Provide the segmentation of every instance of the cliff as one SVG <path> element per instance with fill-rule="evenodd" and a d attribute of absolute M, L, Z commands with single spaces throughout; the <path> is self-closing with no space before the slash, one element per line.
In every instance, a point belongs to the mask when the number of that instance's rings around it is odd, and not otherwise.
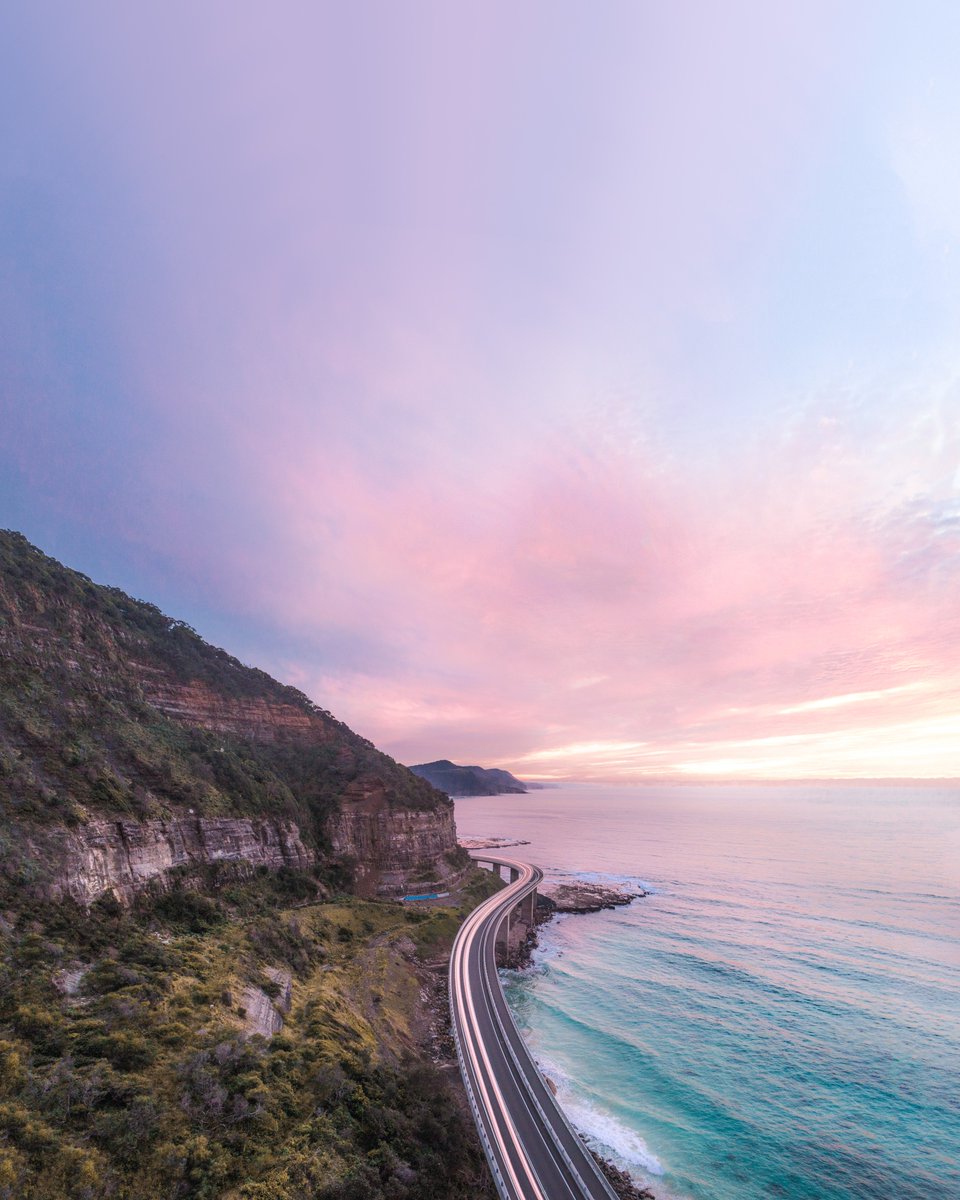
<path fill-rule="evenodd" d="M 218 866 L 221 876 L 248 877 L 259 868 L 275 871 L 283 867 L 307 871 L 316 864 L 316 855 L 302 843 L 296 824 L 285 821 L 191 817 L 166 820 L 130 821 L 92 820 L 75 829 L 44 830 L 29 840 L 30 859 L 35 865 L 34 877 L 51 897 L 67 896 L 86 906 L 108 892 L 128 904 L 150 884 L 165 887 L 172 878 L 183 879 L 201 867 Z"/>
<path fill-rule="evenodd" d="M 493 884 L 457 849 L 452 802 L 295 690 L 243 665 L 160 611 L 66 569 L 14 534 L 0 533 L 0 1198 L 168 1200 L 197 1197 L 341 1200 L 452 1200 L 465 1195 L 491 1200 L 494 1194 L 443 1034 L 444 958 L 461 917 Z M 424 911 L 374 900 L 425 881 L 451 891 L 448 905 Z"/>
<path fill-rule="evenodd" d="M 410 771 L 450 796 L 469 796 L 507 794 L 524 794 L 527 790 L 526 785 L 507 771 L 501 769 L 458 765 L 448 760 L 438 760 L 433 762 L 411 766 Z"/>
<path fill-rule="evenodd" d="M 145 889 L 166 890 L 174 880 L 188 883 L 211 867 L 222 879 L 284 868 L 310 873 L 318 885 L 341 885 L 350 875 L 363 893 L 401 891 L 411 876 L 446 880 L 461 869 L 450 800 L 298 692 L 243 664 L 153 606 L 93 582 L 42 554 L 19 534 L 0 531 L 0 869 L 24 886 L 89 904 L 108 891 L 125 903 Z"/>
<path fill-rule="evenodd" d="M 444 957 L 461 916 L 486 890 L 472 876 L 453 906 L 426 911 L 342 896 L 311 903 L 305 877 L 290 867 L 226 879 L 221 887 L 138 891 L 129 906 L 103 898 L 87 907 L 36 895 L 0 877 L 0 1197 L 30 1200 L 185 1200 L 203 1197 L 236 1200 L 423 1200 L 494 1199 L 495 1195 L 444 1033 Z M 138 823 L 139 844 L 123 849 L 128 824 L 91 822 L 82 830 L 87 846 L 124 871 L 168 852 L 193 853 L 198 830 L 181 820 L 162 828 Z M 283 828 L 247 822 L 246 830 L 274 860 L 300 853 Z M 230 856 L 239 849 L 228 841 L 217 848 Z"/>
<path fill-rule="evenodd" d="M 395 893 L 405 890 L 409 880 L 416 883 L 422 891 L 427 884 L 439 886 L 449 883 L 453 869 L 466 866 L 463 852 L 458 849 L 452 805 L 429 812 L 399 809 L 391 804 L 384 788 L 374 780 L 352 787 L 343 797 L 338 812 L 330 819 L 329 828 L 333 851 L 356 860 L 355 883 L 360 893 Z"/>

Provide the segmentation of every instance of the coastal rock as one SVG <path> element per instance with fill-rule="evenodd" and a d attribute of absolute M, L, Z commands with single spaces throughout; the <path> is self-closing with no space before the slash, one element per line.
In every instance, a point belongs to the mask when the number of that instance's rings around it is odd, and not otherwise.
<path fill-rule="evenodd" d="M 507 848 L 531 844 L 527 840 L 498 837 L 479 838 L 473 837 L 464 837 L 459 839 L 459 845 L 466 850 L 491 849 Z"/>
<path fill-rule="evenodd" d="M 540 896 L 551 902 L 558 913 L 585 914 L 627 905 L 635 899 L 649 894 L 643 890 L 626 890 L 623 886 L 575 880 L 569 881 L 545 880 L 539 890 Z"/>
<path fill-rule="evenodd" d="M 601 1156 L 588 1145 L 591 1155 L 617 1196 L 619 1200 L 656 1200 L 655 1193 L 645 1187 L 638 1186 L 627 1172 L 620 1169 Z M 581 1140 L 587 1142 L 586 1137 L 581 1133 Z"/>
<path fill-rule="evenodd" d="M 531 924 L 522 906 L 511 915 L 508 934 L 498 943 L 498 961 L 501 966 L 511 969 L 522 969 L 529 966 L 533 952 L 538 942 L 538 927 L 547 922 L 558 913 L 585 914 L 623 906 L 648 893 L 642 890 L 627 890 L 622 886 L 596 883 L 573 879 L 555 880 L 545 879 L 538 890 L 536 906 Z"/>

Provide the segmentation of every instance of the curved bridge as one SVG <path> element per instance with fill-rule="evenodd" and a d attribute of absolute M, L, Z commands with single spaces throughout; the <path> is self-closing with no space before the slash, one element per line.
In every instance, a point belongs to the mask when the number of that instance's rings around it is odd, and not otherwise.
<path fill-rule="evenodd" d="M 463 925 L 453 946 L 450 968 L 450 998 L 452 1022 L 460 1066 L 476 1124 L 502 1200 L 617 1200 L 585 1146 L 567 1121 L 527 1049 L 509 1011 L 497 973 L 496 945 L 501 928 L 519 903 L 529 898 L 532 904 L 543 873 L 533 865 L 483 854 L 482 861 L 510 869 L 511 883 L 472 912 Z"/>

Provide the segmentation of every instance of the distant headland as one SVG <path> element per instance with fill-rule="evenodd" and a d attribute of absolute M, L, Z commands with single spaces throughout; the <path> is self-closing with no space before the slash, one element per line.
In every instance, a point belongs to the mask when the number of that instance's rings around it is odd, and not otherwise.
<path fill-rule="evenodd" d="M 541 788 L 542 784 L 521 781 L 509 772 L 503 769 L 458 765 L 448 760 L 438 760 L 433 762 L 409 766 L 411 771 L 448 795 L 460 797 L 505 794 L 521 794 Z"/>

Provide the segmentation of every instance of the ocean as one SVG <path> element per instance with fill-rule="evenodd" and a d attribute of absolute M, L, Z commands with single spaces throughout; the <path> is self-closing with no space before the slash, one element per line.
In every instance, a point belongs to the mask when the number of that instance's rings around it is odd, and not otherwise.
<path fill-rule="evenodd" d="M 545 927 L 530 970 L 503 973 L 508 997 L 519 1025 L 573 1121 L 598 1149 L 665 1200 L 960 1200 L 960 792 L 957 788 L 888 786 L 566 786 L 520 795 L 458 799 L 455 812 L 460 836 L 506 836 L 530 841 L 515 852 L 558 876 L 566 874 L 642 885 L 652 893 L 622 909 L 556 919 Z"/>

